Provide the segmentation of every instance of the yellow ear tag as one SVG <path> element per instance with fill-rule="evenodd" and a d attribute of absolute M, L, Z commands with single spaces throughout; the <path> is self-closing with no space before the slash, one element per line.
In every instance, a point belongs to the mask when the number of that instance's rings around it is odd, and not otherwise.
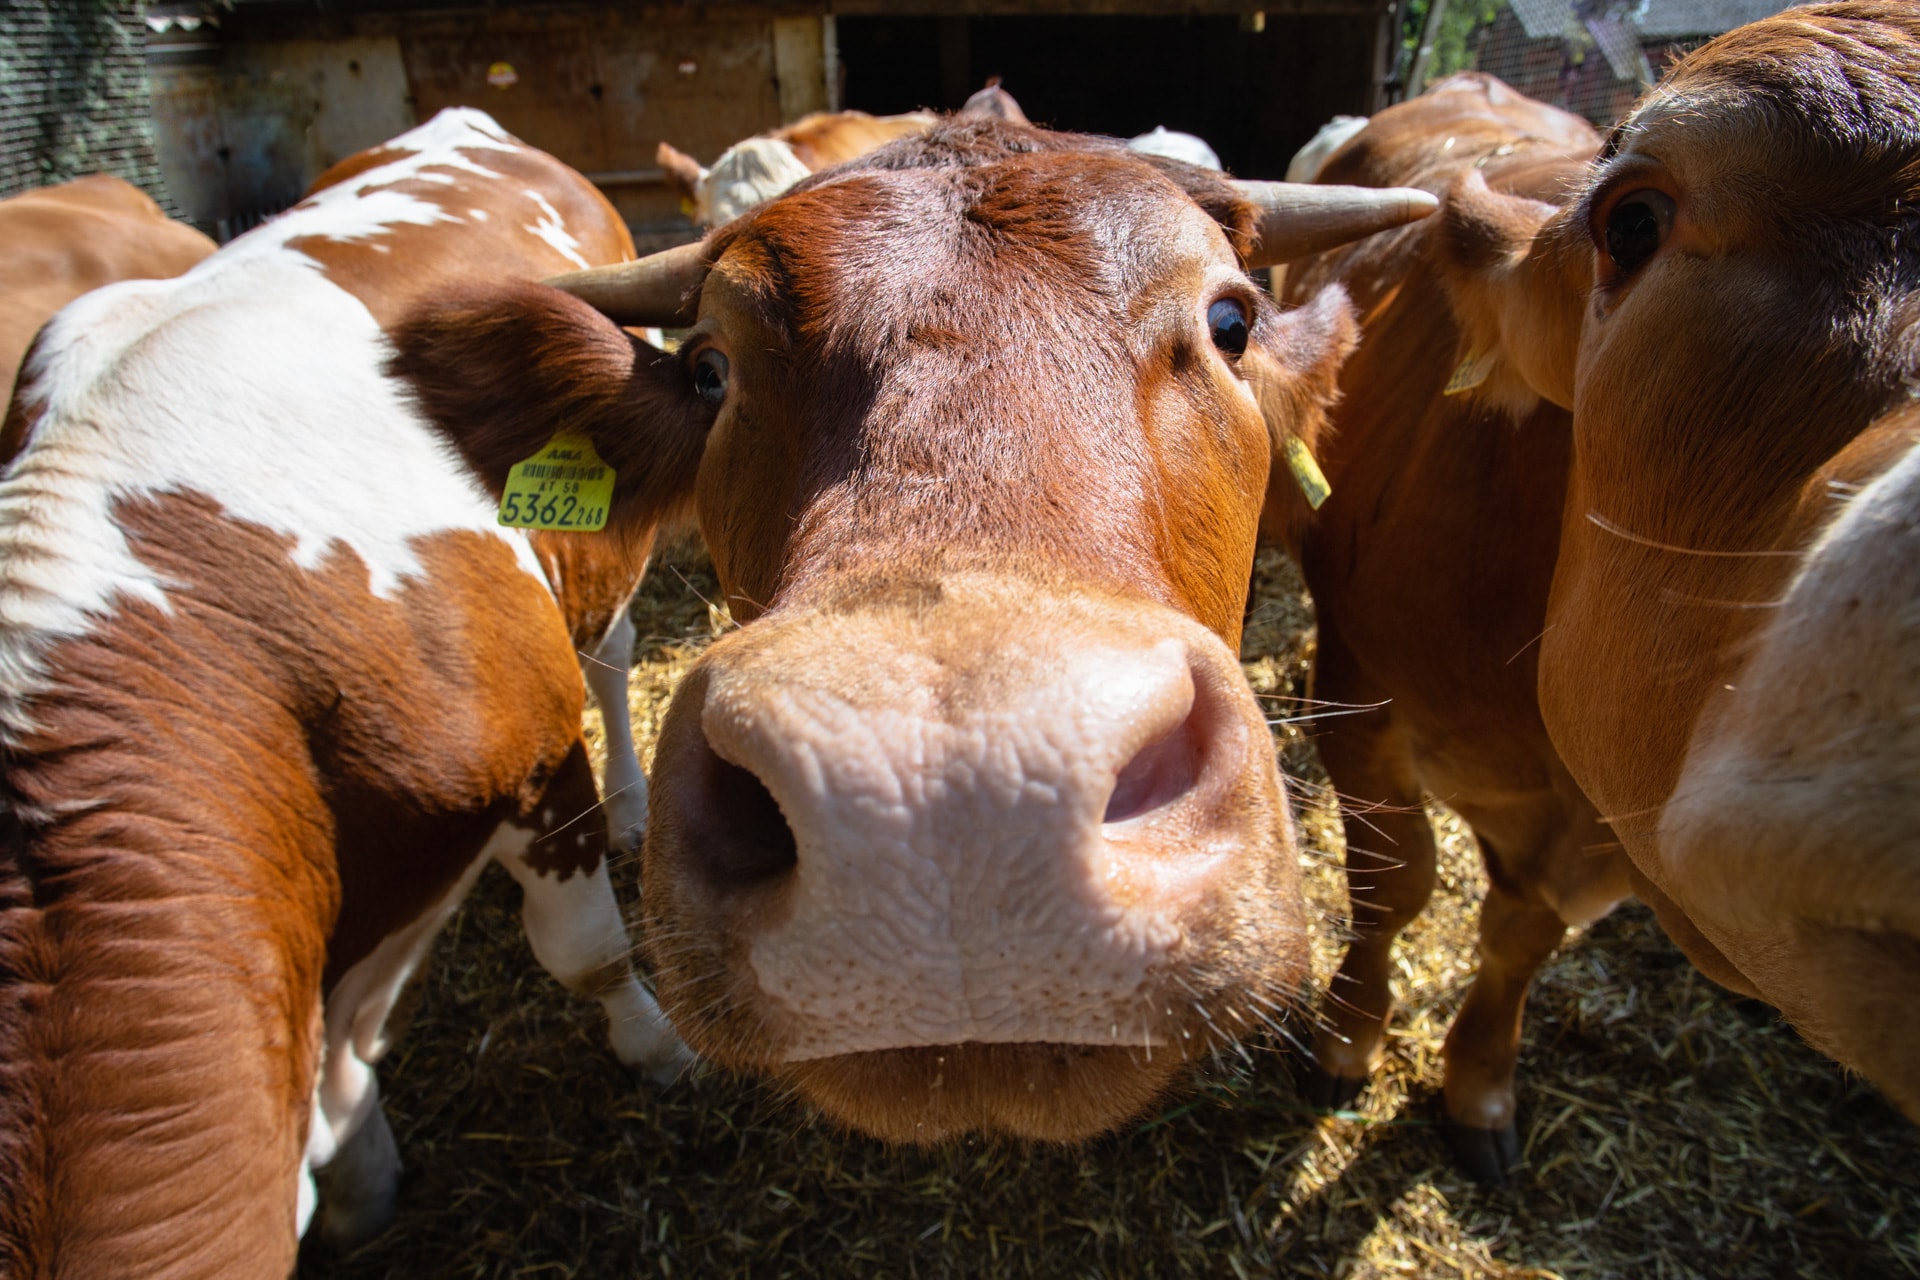
<path fill-rule="evenodd" d="M 1496 362 L 1496 352 L 1489 350 L 1483 354 L 1475 355 L 1470 353 L 1456 369 L 1443 389 L 1443 395 L 1453 396 L 1478 387 L 1489 378 Z"/>
<path fill-rule="evenodd" d="M 1331 494 L 1330 485 L 1308 448 L 1297 438 L 1289 436 L 1285 443 L 1286 458 L 1288 465 L 1311 509 L 1317 511 Z"/>
<path fill-rule="evenodd" d="M 598 455 L 591 441 L 583 435 L 562 432 L 555 435 L 540 452 L 514 465 L 508 475 L 498 513 L 498 522 L 505 526 L 547 530 L 598 531 L 606 525 L 613 496 L 615 473 Z"/>

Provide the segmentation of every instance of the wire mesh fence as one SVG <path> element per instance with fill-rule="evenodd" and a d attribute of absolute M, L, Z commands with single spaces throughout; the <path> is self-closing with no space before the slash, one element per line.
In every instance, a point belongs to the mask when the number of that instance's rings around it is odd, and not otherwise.
<path fill-rule="evenodd" d="M 1412 0 L 1405 10 L 1408 95 L 1451 72 L 1473 68 L 1497 76 L 1524 94 L 1581 115 L 1603 129 L 1622 117 L 1641 93 L 1686 52 L 1716 35 L 1784 8 L 1783 0 L 1527 0 Z"/>

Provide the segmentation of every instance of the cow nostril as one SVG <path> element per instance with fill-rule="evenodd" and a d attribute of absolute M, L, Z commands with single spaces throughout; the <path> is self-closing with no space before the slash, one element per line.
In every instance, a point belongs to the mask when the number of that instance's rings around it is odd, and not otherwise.
<path fill-rule="evenodd" d="M 704 851 L 703 869 L 711 882 L 729 888 L 745 888 L 785 874 L 797 865 L 797 845 L 791 829 L 772 794 L 754 773 L 715 756 L 712 760 L 711 797 L 718 829 Z"/>
<path fill-rule="evenodd" d="M 1120 770 L 1103 818 L 1107 824 L 1120 823 L 1165 806 L 1188 792 L 1199 778 L 1201 762 L 1194 715 L 1189 714 L 1174 730 L 1141 750 Z"/>

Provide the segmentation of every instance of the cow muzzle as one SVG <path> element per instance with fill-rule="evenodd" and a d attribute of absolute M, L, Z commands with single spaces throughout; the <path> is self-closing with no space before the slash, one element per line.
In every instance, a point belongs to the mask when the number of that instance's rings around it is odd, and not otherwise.
<path fill-rule="evenodd" d="M 1306 968 L 1292 832 L 1266 726 L 1232 653 L 1198 623 L 1160 606 L 976 575 L 847 590 L 823 604 L 771 613 L 710 649 L 674 701 L 655 761 L 654 807 L 645 876 L 650 945 L 669 1012 L 697 1047 L 723 1063 L 781 1075 L 851 1124 L 910 1140 L 975 1127 L 1062 1138 L 1103 1128 L 1146 1103 L 1180 1063 L 1202 1050 L 1234 1001 L 1289 999 Z M 1079 1118 L 1060 1131 L 1061 1093 Z"/>

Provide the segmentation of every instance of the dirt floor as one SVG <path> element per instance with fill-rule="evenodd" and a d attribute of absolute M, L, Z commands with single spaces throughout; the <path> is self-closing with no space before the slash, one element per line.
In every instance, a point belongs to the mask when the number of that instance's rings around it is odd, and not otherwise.
<path fill-rule="evenodd" d="M 415 1023 L 381 1069 L 386 1102 L 407 1168 L 400 1222 L 380 1240 L 342 1259 L 309 1242 L 301 1277 L 893 1277 L 1401 1276 L 1811 1278 L 1920 1276 L 1920 1135 L 1870 1088 L 1813 1053 L 1766 1008 L 1734 998 L 1697 975 L 1640 907 L 1624 907 L 1571 943 L 1545 968 L 1530 1005 L 1521 1063 L 1527 1166 L 1512 1189 L 1479 1189 L 1454 1171 L 1435 1121 L 1442 1037 L 1473 966 L 1473 920 L 1484 882 L 1470 836 L 1436 807 L 1444 859 L 1434 904 L 1400 944 L 1399 1010 L 1384 1068 L 1354 1113 L 1318 1118 L 1294 1098 L 1286 1043 L 1262 1043 L 1199 1073 L 1193 1089 L 1121 1132 L 1079 1148 L 1034 1149 L 993 1140 L 928 1151 L 894 1149 L 835 1129 L 771 1087 L 704 1069 L 664 1091 L 630 1080 L 608 1052 L 599 1008 L 569 997 L 534 964 L 517 924 L 517 890 L 493 869 L 439 943 Z M 636 609 L 643 639 L 632 699 L 643 757 L 680 673 L 724 620 L 704 602 L 719 597 L 704 556 L 690 546 L 657 562 Z M 1344 908 L 1339 825 L 1313 754 L 1311 722 L 1275 727 L 1308 842 L 1309 897 L 1325 928 L 1315 954 L 1321 982 L 1334 969 Z M 1250 680 L 1281 709 L 1300 693 L 1311 650 L 1310 612 L 1290 563 L 1263 553 L 1244 653 Z M 615 869 L 631 908 L 637 868 Z"/>

